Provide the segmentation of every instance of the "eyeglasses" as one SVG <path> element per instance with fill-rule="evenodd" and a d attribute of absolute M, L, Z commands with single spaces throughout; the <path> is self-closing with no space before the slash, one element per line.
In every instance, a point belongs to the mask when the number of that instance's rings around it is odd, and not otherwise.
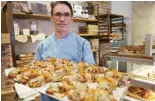
<path fill-rule="evenodd" d="M 70 19 L 71 15 L 71 14 L 67 12 L 63 14 L 59 12 L 55 12 L 57 13 L 53 14 L 54 17 L 58 19 L 59 19 L 63 16 L 66 20 L 69 19 Z"/>

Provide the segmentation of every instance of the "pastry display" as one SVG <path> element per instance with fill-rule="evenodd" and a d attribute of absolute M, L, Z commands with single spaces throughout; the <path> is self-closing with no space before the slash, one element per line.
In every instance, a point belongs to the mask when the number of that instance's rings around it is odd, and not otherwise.
<path fill-rule="evenodd" d="M 155 82 L 155 66 L 147 65 L 138 65 L 137 67 L 139 68 L 137 68 L 132 71 L 131 72 L 131 73 L 134 77 L 142 79 L 142 80 L 146 80 Z M 136 67 L 136 66 L 135 65 L 135 67 Z"/>
<path fill-rule="evenodd" d="M 118 48 L 117 51 L 117 52 L 124 53 L 130 53 L 141 54 L 145 54 L 145 45 L 140 45 L 134 46 L 136 45 L 131 45 L 129 46 L 123 46 Z"/>
<path fill-rule="evenodd" d="M 145 88 L 133 86 L 131 86 L 128 88 L 127 95 L 133 97 L 134 97 L 143 101 L 150 101 L 148 100 L 153 101 L 155 100 L 155 92 L 154 92 L 151 90 Z"/>
<path fill-rule="evenodd" d="M 122 86 L 126 86 L 126 82 L 124 82 L 122 78 L 124 78 L 121 73 L 113 69 L 109 69 L 105 67 L 102 67 L 94 65 L 90 65 L 86 63 L 82 62 L 75 63 L 66 59 L 57 59 L 52 57 L 45 60 L 37 61 L 33 61 L 30 63 L 26 65 L 17 68 L 12 71 L 9 72 L 8 77 L 9 77 L 19 82 L 32 88 L 38 88 L 43 86 L 48 83 L 48 85 L 51 85 L 46 89 L 45 90 L 46 94 L 54 96 L 58 98 L 64 97 L 66 95 L 70 100 L 75 101 L 88 101 L 89 98 L 89 101 L 115 101 L 115 99 L 113 96 L 112 90 L 116 89 L 116 87 Z M 90 88 L 92 87 L 88 84 L 96 84 L 95 88 Z M 53 86 L 54 83 L 58 83 L 54 85 Z"/>

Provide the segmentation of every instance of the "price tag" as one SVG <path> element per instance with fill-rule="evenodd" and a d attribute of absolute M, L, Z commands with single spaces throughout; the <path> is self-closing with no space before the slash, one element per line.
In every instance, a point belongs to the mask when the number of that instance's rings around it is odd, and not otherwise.
<path fill-rule="evenodd" d="M 32 31 L 36 31 L 37 29 L 37 25 L 33 24 L 32 26 L 31 24 L 31 29 Z"/>

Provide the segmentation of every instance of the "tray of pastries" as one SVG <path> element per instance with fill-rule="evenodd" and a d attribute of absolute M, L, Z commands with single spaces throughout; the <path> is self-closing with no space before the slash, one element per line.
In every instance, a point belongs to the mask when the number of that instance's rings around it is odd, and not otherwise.
<path fill-rule="evenodd" d="M 117 51 L 118 54 L 129 55 L 138 55 L 145 56 L 145 45 L 136 45 L 138 46 L 134 45 L 129 45 L 131 46 L 123 46 L 118 48 Z"/>
<path fill-rule="evenodd" d="M 155 92 L 152 91 L 152 90 L 141 87 L 134 86 L 130 85 L 132 86 L 129 86 L 127 91 L 126 94 L 125 99 L 133 101 L 155 101 Z"/>
<path fill-rule="evenodd" d="M 66 59 L 57 59 L 52 57 L 45 60 L 37 61 L 33 61 L 30 63 L 26 65 L 21 66 L 21 67 L 6 69 L 5 72 L 6 76 L 14 80 L 38 91 L 52 97 L 59 99 L 59 100 L 64 99 L 75 101 L 75 99 L 81 99 L 77 101 L 88 101 L 88 99 L 90 99 L 89 101 L 115 101 L 119 100 L 113 95 L 116 95 L 112 92 L 118 87 L 125 87 L 130 81 L 128 75 L 123 75 L 122 73 L 112 69 L 111 70 L 105 67 L 102 67 L 94 65 L 88 65 L 87 63 L 81 62 L 76 63 L 68 60 Z M 107 100 L 102 100 L 105 96 Z"/>

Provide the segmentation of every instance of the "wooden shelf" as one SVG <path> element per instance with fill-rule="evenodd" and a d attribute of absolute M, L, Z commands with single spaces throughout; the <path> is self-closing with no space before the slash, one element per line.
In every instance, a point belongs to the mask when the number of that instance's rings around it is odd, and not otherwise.
<path fill-rule="evenodd" d="M 97 22 L 97 20 L 89 19 L 77 18 L 73 18 L 73 21 L 76 22 Z"/>
<path fill-rule="evenodd" d="M 46 20 L 50 20 L 50 15 L 46 15 L 36 14 L 27 14 L 23 13 L 13 12 L 13 16 L 14 18 L 25 19 L 33 19 Z M 73 18 L 73 21 L 76 22 L 97 22 L 97 20 L 89 19 L 75 18 Z"/>
<path fill-rule="evenodd" d="M 83 37 L 86 36 L 86 37 L 93 36 L 99 36 L 96 34 L 78 34 L 78 35 Z M 28 38 L 31 38 L 31 35 L 27 35 Z M 45 37 L 48 37 L 50 35 L 45 35 Z"/>
<path fill-rule="evenodd" d="M 13 12 L 13 16 L 14 18 L 25 19 L 35 19 L 46 20 L 50 20 L 50 15 L 46 15 L 36 14 L 28 14 L 16 12 Z"/>
<path fill-rule="evenodd" d="M 98 36 L 98 34 L 78 34 L 81 36 Z"/>

